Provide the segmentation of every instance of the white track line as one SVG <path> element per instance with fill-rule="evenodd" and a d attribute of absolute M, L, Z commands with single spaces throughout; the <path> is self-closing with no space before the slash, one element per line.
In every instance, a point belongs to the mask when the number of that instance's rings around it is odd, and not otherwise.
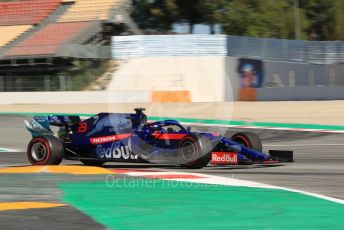
<path fill-rule="evenodd" d="M 341 204 L 344 204 L 344 200 L 331 197 L 314 193 L 304 191 L 300 190 L 277 186 L 261 183 L 251 181 L 241 180 L 237 179 L 211 175 L 200 173 L 176 172 L 172 171 L 156 172 L 138 172 L 137 171 L 133 172 L 123 173 L 130 176 L 142 177 L 157 176 L 161 175 L 161 176 L 174 175 L 187 175 L 199 177 L 203 178 L 189 179 L 184 179 L 180 178 L 176 179 L 163 179 L 165 180 L 185 182 L 192 183 L 209 184 L 214 185 L 220 185 L 229 186 L 258 188 L 273 189 L 277 189 L 291 192 L 298 193 L 333 202 Z"/>
<path fill-rule="evenodd" d="M 322 199 L 342 204 L 344 204 L 344 200 L 331 197 L 314 193 L 303 191 L 302 190 L 286 188 L 287 187 L 276 186 L 260 183 L 251 182 L 251 181 L 240 180 L 228 178 L 217 176 L 207 175 L 211 180 L 214 180 L 216 184 L 217 183 L 224 185 L 229 183 L 235 183 L 231 186 L 241 186 L 236 183 L 240 182 L 240 184 L 246 184 L 247 187 L 251 187 L 255 184 L 259 186 L 259 188 L 276 189 L 278 189 L 293 192 L 302 194 Z M 198 175 L 202 175 L 202 174 L 200 174 Z"/>
<path fill-rule="evenodd" d="M 20 150 L 10 149 L 8 148 L 4 148 L 0 147 L 0 153 L 3 152 L 1 153 L 12 152 L 20 152 Z"/>

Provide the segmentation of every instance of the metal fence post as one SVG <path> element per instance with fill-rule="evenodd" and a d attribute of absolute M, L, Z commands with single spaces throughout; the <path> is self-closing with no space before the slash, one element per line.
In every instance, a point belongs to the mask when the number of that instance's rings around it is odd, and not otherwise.
<path fill-rule="evenodd" d="M 261 42 L 260 51 L 261 52 L 260 56 L 262 57 L 266 57 L 265 49 L 265 45 L 267 40 L 263 38 L 263 41 Z"/>
<path fill-rule="evenodd" d="M 336 78 L 335 74 L 336 76 L 336 74 L 335 70 L 332 65 L 329 65 L 328 69 L 329 79 L 329 86 L 335 86 Z"/>
<path fill-rule="evenodd" d="M 60 91 L 65 91 L 66 89 L 66 79 L 64 75 L 60 75 L 59 78 L 60 87 Z"/>
<path fill-rule="evenodd" d="M 15 89 L 16 87 L 15 91 L 20 91 L 18 92 L 22 91 L 22 87 L 20 86 L 22 86 L 21 81 L 21 79 L 17 77 L 15 79 Z"/>
<path fill-rule="evenodd" d="M 322 63 L 325 63 L 326 65 L 326 52 L 325 54 L 326 51 L 324 43 L 321 42 L 322 57 L 323 61 L 322 59 Z"/>
<path fill-rule="evenodd" d="M 309 70 L 309 86 L 313 86 L 311 87 L 315 86 L 315 74 L 314 70 Z"/>
<path fill-rule="evenodd" d="M 12 74 L 8 74 L 8 75 L 5 79 L 4 83 L 5 91 L 11 92 L 14 91 L 13 86 L 13 81 L 12 77 L 13 78 Z"/>
<path fill-rule="evenodd" d="M 0 92 L 4 92 L 4 76 L 0 76 Z"/>
<path fill-rule="evenodd" d="M 68 85 L 67 90 L 72 91 L 73 90 L 73 86 L 72 77 L 69 75 L 67 78 L 67 87 Z"/>
<path fill-rule="evenodd" d="M 227 53 L 227 56 L 230 56 L 230 44 L 231 40 L 230 42 L 230 36 L 227 36 L 226 39 L 226 45 L 227 51 L 226 49 Z"/>
<path fill-rule="evenodd" d="M 340 63 L 344 63 L 344 43 L 342 40 L 340 43 Z"/>
<path fill-rule="evenodd" d="M 336 60 L 337 58 L 336 63 L 340 63 L 341 57 L 341 50 L 340 41 L 337 41 L 336 44 Z"/>
<path fill-rule="evenodd" d="M 46 75 L 45 77 L 44 75 L 44 91 L 50 91 L 50 76 Z"/>
<path fill-rule="evenodd" d="M 283 39 L 282 42 L 282 58 L 279 60 L 287 60 L 288 58 L 288 53 L 287 55 L 288 49 L 288 44 L 287 40 Z"/>
<path fill-rule="evenodd" d="M 307 42 L 304 47 L 303 49 L 305 54 L 304 57 L 304 62 L 306 63 L 310 63 L 311 61 L 311 57 L 309 45 L 311 44 L 308 42 Z"/>
<path fill-rule="evenodd" d="M 243 53 L 243 57 L 248 58 L 247 47 L 248 39 L 249 38 L 245 36 L 244 38 L 243 36 L 243 42 L 240 48 L 244 51 Z"/>

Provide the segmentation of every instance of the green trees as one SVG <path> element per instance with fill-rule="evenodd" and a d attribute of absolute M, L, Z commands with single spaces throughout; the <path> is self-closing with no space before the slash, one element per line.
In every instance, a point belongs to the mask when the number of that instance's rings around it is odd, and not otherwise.
<path fill-rule="evenodd" d="M 337 0 L 335 4 L 334 17 L 334 32 L 335 30 L 334 39 L 337 40 L 344 40 L 344 0 Z"/>
<path fill-rule="evenodd" d="M 204 13 L 205 15 L 205 10 L 203 7 L 203 1 L 205 0 L 175 0 L 179 10 L 178 12 L 179 16 L 179 19 L 185 21 L 189 24 L 189 33 L 193 33 L 194 25 L 199 23 L 203 23 L 205 22 Z"/>
<path fill-rule="evenodd" d="M 210 27 L 210 33 L 213 34 L 215 33 L 215 25 L 218 24 L 219 24 L 222 14 L 223 16 L 224 9 L 226 5 L 227 0 L 205 0 L 201 3 L 203 4 L 202 6 L 203 8 L 205 24 L 208 24 Z"/>
<path fill-rule="evenodd" d="M 245 0 L 233 0 L 229 1 L 225 1 L 224 7 L 221 13 L 217 17 L 218 21 L 221 25 L 224 33 L 234 35 L 241 35 L 257 37 L 277 38 L 290 39 L 295 38 L 295 24 L 294 15 L 293 0 L 263 0 L 259 1 Z M 308 23 L 303 10 L 300 10 L 301 18 L 301 26 L 304 31 Z M 306 36 L 305 32 L 301 34 L 304 39 Z"/>
<path fill-rule="evenodd" d="M 309 20 L 309 25 L 307 29 L 308 34 L 314 35 L 317 40 L 323 40 L 330 39 L 330 40 L 334 39 L 334 18 L 335 0 L 307 0 L 304 4 L 304 10 L 305 8 L 306 15 Z M 339 0 L 338 2 L 343 0 Z"/>
<path fill-rule="evenodd" d="M 167 32 L 171 30 L 173 24 L 179 22 L 185 22 L 189 24 L 189 32 L 192 34 L 195 24 L 208 24 L 213 26 L 218 21 L 216 17 L 215 13 L 219 6 L 217 2 L 225 2 L 226 0 L 153 0 L 134 0 L 132 15 L 139 27 L 144 30 L 152 30 L 158 32 Z"/>
<path fill-rule="evenodd" d="M 144 30 L 152 30 L 162 32 L 169 32 L 172 28 L 172 24 L 179 20 L 179 9 L 177 5 L 175 0 L 135 0 L 132 15 L 139 27 Z"/>
<path fill-rule="evenodd" d="M 136 0 L 134 7 L 133 16 L 141 28 L 162 32 L 170 31 L 174 23 L 185 22 L 189 23 L 189 32 L 192 33 L 195 24 L 208 24 L 210 27 L 210 33 L 214 33 L 214 25 L 220 25 L 224 33 L 232 35 L 243 35 L 257 37 L 295 39 L 295 15 L 300 15 L 301 27 L 301 39 L 335 40 L 344 39 L 344 0 L 296 0 L 300 5 L 300 9 L 295 9 L 294 0 L 191 0 Z"/>

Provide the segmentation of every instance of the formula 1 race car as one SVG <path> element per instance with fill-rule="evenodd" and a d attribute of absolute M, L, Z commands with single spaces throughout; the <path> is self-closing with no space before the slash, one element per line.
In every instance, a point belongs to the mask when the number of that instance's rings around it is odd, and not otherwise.
<path fill-rule="evenodd" d="M 175 120 L 167 120 L 149 123 L 143 109 L 139 108 L 133 114 L 101 113 L 82 121 L 79 116 L 36 116 L 30 121 L 25 121 L 26 128 L 30 131 L 33 138 L 28 145 L 27 154 L 29 161 L 34 165 L 59 165 L 63 159 L 80 161 L 86 165 L 99 166 L 107 162 L 115 162 L 160 163 L 172 165 L 178 165 L 188 168 L 202 168 L 210 163 L 218 165 L 265 163 L 275 163 L 281 160 L 292 161 L 292 152 L 280 151 L 272 151 L 270 155 L 262 153 L 262 145 L 258 136 L 253 133 L 244 132 L 235 134 L 230 137 L 224 137 L 217 133 L 208 133 L 200 132 L 191 127 L 185 127 Z M 55 135 L 51 126 L 59 127 Z"/>

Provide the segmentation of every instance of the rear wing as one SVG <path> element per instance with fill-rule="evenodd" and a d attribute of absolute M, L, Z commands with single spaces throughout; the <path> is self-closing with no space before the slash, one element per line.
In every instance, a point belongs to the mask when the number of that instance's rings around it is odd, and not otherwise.
<path fill-rule="evenodd" d="M 65 127 L 69 130 L 69 127 L 80 122 L 81 122 L 81 118 L 78 116 L 69 116 L 54 115 L 50 116 L 34 116 L 32 120 L 30 121 L 26 121 L 25 119 L 25 125 L 27 130 L 31 133 L 32 137 L 35 137 L 43 135 L 54 135 L 54 132 L 52 131 L 50 126 Z"/>

